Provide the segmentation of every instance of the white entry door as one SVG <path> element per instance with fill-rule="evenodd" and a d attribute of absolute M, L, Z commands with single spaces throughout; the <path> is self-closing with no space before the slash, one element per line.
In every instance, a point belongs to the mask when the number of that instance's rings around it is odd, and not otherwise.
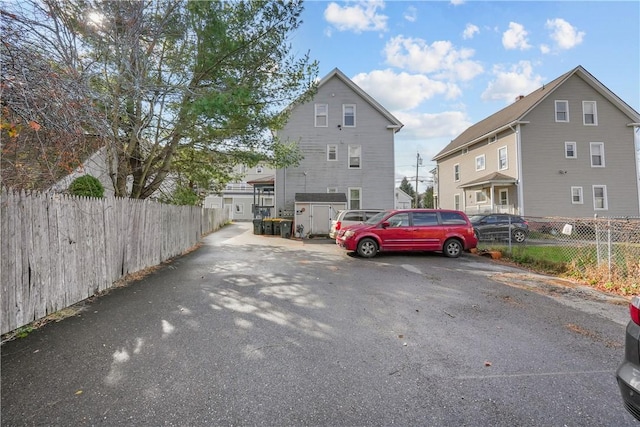
<path fill-rule="evenodd" d="M 331 205 L 311 205 L 311 234 L 317 235 L 322 234 L 329 234 L 330 229 L 331 217 Z"/>

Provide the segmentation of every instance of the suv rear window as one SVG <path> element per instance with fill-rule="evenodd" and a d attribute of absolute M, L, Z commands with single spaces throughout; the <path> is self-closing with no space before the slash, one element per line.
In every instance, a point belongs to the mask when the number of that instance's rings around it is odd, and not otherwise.
<path fill-rule="evenodd" d="M 344 221 L 356 221 L 360 222 L 365 220 L 364 218 L 364 214 L 361 212 L 347 212 L 342 219 Z"/>
<path fill-rule="evenodd" d="M 442 212 L 440 213 L 443 224 L 448 225 L 463 225 L 468 223 L 460 213 L 456 212 Z"/>

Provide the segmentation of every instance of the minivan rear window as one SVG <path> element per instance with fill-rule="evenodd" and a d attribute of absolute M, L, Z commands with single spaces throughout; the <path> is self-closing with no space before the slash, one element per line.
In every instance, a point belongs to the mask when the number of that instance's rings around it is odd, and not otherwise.
<path fill-rule="evenodd" d="M 463 216 L 460 213 L 456 212 L 442 212 L 440 213 L 443 224 L 450 225 L 456 225 L 467 224 L 467 222 Z"/>

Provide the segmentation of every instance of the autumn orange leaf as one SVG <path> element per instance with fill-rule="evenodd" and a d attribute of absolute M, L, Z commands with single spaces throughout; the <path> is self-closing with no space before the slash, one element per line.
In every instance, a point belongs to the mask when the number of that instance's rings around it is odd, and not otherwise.
<path fill-rule="evenodd" d="M 33 130 L 38 131 L 39 131 L 41 127 L 38 123 L 34 121 L 30 121 L 29 124 L 29 125 Z"/>

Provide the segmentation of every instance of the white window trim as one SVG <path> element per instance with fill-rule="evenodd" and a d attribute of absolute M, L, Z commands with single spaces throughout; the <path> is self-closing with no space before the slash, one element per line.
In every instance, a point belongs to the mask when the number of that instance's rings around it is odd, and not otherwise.
<path fill-rule="evenodd" d="M 597 126 L 598 124 L 598 120 L 597 105 L 596 101 L 583 101 L 582 104 L 583 114 L 582 112 L 583 120 L 583 125 L 588 126 Z M 587 105 L 588 104 L 593 104 L 594 123 L 586 123 L 585 118 L 585 105 Z"/>
<path fill-rule="evenodd" d="M 571 200 L 572 204 L 584 204 L 583 188 L 579 186 L 572 186 L 571 189 Z M 577 190 L 578 192 L 579 197 L 579 201 L 575 201 L 574 198 L 574 190 Z"/>
<path fill-rule="evenodd" d="M 457 194 L 454 194 L 454 209 L 459 210 L 461 210 L 461 198 L 459 193 L 455 193 Z M 456 200 L 457 198 L 457 202 Z"/>
<path fill-rule="evenodd" d="M 565 144 L 565 158 L 572 159 L 577 159 L 577 143 L 573 141 L 566 141 Z M 573 151 L 574 155 L 573 156 L 569 156 L 568 153 L 568 148 L 569 146 L 573 146 Z"/>
<path fill-rule="evenodd" d="M 487 197 L 486 193 L 482 190 L 476 190 L 475 193 L 475 204 L 485 203 L 487 201 Z M 481 193 L 483 197 L 483 200 L 480 200 L 478 196 L 480 195 Z"/>
<path fill-rule="evenodd" d="M 348 148 L 348 169 L 362 169 L 362 145 L 349 145 Z M 351 166 L 351 148 L 354 147 L 359 147 L 360 149 L 359 162 L 359 166 Z"/>
<path fill-rule="evenodd" d="M 459 182 L 460 180 L 460 164 L 458 163 L 453 165 L 453 174 L 454 182 Z"/>
<path fill-rule="evenodd" d="M 607 186 L 605 185 L 593 185 L 592 188 L 593 202 L 594 210 L 605 211 L 603 210 L 608 210 L 608 205 Z M 603 191 L 604 206 L 603 208 L 596 207 L 596 202 L 595 189 L 597 188 L 601 188 L 605 191 Z"/>
<path fill-rule="evenodd" d="M 332 161 L 330 162 L 337 161 L 338 161 L 338 145 L 336 144 L 327 144 L 327 161 Z M 331 159 L 330 156 L 331 148 L 334 147 L 335 159 Z"/>
<path fill-rule="evenodd" d="M 602 142 L 590 142 L 590 159 L 591 167 L 594 168 L 604 168 L 605 166 L 605 158 L 604 143 Z M 601 147 L 601 154 L 600 152 L 602 163 L 601 165 L 594 165 L 593 162 L 593 147 L 597 145 Z"/>
<path fill-rule="evenodd" d="M 508 206 L 509 204 L 509 193 L 508 189 L 500 189 L 499 192 L 498 198 L 498 202 L 501 203 L 502 201 L 502 194 L 506 194 L 506 199 L 505 197 L 506 203 L 504 204 L 500 204 L 503 206 Z"/>
<path fill-rule="evenodd" d="M 486 169 L 486 158 L 484 154 L 480 155 L 475 157 L 475 170 L 477 171 L 481 171 Z M 479 168 L 479 162 L 478 164 L 479 159 L 482 159 L 482 164 Z"/>
<path fill-rule="evenodd" d="M 360 187 L 349 187 L 347 190 L 347 199 L 348 197 L 347 204 L 347 208 L 350 209 L 362 209 L 363 204 L 362 201 L 362 188 Z M 359 195 L 359 200 L 359 207 L 352 207 L 351 204 L 352 200 L 351 195 L 352 190 L 357 190 Z"/>
<path fill-rule="evenodd" d="M 569 104 L 568 100 L 555 100 L 554 105 L 554 111 L 555 121 L 561 123 L 567 123 L 570 121 L 569 112 Z M 559 102 L 564 103 L 566 106 L 566 120 L 558 120 L 558 104 Z"/>
<path fill-rule="evenodd" d="M 509 168 L 508 155 L 508 150 L 507 146 L 503 146 L 498 149 L 498 170 L 506 170 Z M 500 153 L 503 149 L 505 153 L 505 166 L 501 168 L 501 158 Z"/>
<path fill-rule="evenodd" d="M 338 191 L 337 187 L 327 187 L 327 193 L 337 193 Z"/>
<path fill-rule="evenodd" d="M 345 127 L 356 127 L 356 105 L 354 104 L 343 104 L 342 119 L 344 128 Z M 347 125 L 345 122 L 346 108 L 348 107 L 353 107 L 353 118 L 354 122 L 353 125 Z"/>
<path fill-rule="evenodd" d="M 314 121 L 315 127 L 328 127 L 329 118 L 328 109 L 328 104 L 315 104 L 314 107 Z M 318 117 L 325 117 L 327 122 L 323 125 L 319 125 L 318 122 Z M 326 110 L 326 114 L 320 114 L 319 115 L 318 110 L 320 106 L 324 106 Z"/>

